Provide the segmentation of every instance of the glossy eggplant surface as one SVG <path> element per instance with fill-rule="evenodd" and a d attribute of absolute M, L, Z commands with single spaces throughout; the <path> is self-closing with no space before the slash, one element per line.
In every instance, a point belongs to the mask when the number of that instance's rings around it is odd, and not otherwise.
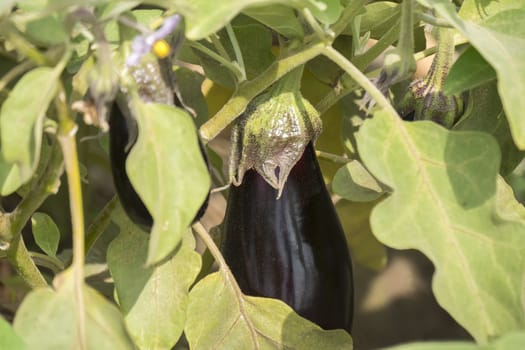
<path fill-rule="evenodd" d="M 238 187 L 233 186 L 230 190 L 222 240 L 222 253 L 244 293 L 248 295 L 278 298 L 290 305 L 297 313 L 326 329 L 351 329 L 353 309 L 353 291 L 352 266 L 344 233 L 325 185 L 311 142 L 290 173 L 280 198 L 277 200 L 277 190 L 272 187 L 255 170 L 249 170 Z"/>

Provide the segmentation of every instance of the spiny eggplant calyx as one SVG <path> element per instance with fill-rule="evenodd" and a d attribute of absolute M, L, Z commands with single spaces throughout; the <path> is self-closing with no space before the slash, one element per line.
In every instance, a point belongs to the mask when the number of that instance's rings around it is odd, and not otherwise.
<path fill-rule="evenodd" d="M 322 129 L 322 123 L 318 113 L 315 109 L 300 93 L 300 81 L 303 69 L 301 67 L 288 74 L 277 83 L 267 92 L 254 99 L 234 127 L 232 135 L 232 149 L 230 159 L 230 179 L 236 187 L 241 184 L 246 171 L 253 168 L 273 187 L 279 191 L 279 197 L 291 170 L 301 157 L 307 144 L 311 141 L 315 141 Z"/>

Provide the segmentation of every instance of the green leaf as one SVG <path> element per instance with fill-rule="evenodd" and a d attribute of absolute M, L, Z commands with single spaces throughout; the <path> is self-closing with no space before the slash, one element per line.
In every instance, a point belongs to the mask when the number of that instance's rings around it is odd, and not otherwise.
<path fill-rule="evenodd" d="M 24 350 L 28 348 L 23 341 L 22 338 L 17 335 L 9 323 L 0 315 L 0 349 L 19 350 Z"/>
<path fill-rule="evenodd" d="M 219 30 L 232 20 L 236 15 L 247 8 L 278 4 L 291 6 L 297 9 L 309 8 L 317 19 L 326 24 L 330 24 L 336 21 L 341 14 L 342 8 L 338 0 L 224 0 L 219 2 L 215 2 L 206 0 L 185 0 L 186 6 L 181 9 L 186 18 L 186 36 L 191 40 L 197 40 L 202 39 Z"/>
<path fill-rule="evenodd" d="M 373 201 L 380 197 L 384 191 L 382 186 L 366 169 L 359 161 L 353 160 L 338 170 L 335 175 L 332 181 L 332 189 L 334 193 L 350 201 L 363 202 Z"/>
<path fill-rule="evenodd" d="M 8 15 L 11 11 L 13 7 L 15 4 L 15 0 L 5 0 L 1 2 L 0 3 L 0 17 L 2 17 Z"/>
<path fill-rule="evenodd" d="M 60 234 L 59 230 L 57 226 L 51 217 L 44 213 L 38 213 L 33 214 L 31 221 L 32 225 L 32 229 L 33 235 L 37 244 L 46 254 L 55 258 L 58 247 L 58 245 L 60 238 Z"/>
<path fill-rule="evenodd" d="M 370 269 L 377 271 L 381 270 L 386 265 L 387 259 L 387 254 L 386 247 L 381 243 L 377 239 L 373 234 L 370 225 L 369 219 L 371 211 L 378 201 L 361 203 L 341 200 L 336 203 L 336 209 L 342 226 L 344 230 L 348 245 L 351 251 L 352 260 Z"/>
<path fill-rule="evenodd" d="M 267 26 L 282 35 L 288 38 L 302 38 L 304 35 L 304 31 L 293 9 L 283 5 L 276 4 L 276 5 L 257 7 L 245 9 L 243 13 Z"/>
<path fill-rule="evenodd" d="M 393 189 L 393 194 L 374 207 L 370 220 L 373 232 L 382 243 L 397 249 L 419 249 L 433 262 L 436 270 L 433 280 L 433 290 L 437 300 L 480 344 L 511 330 L 522 329 L 525 325 L 523 306 L 523 277 L 525 269 L 525 221 L 514 221 L 496 212 L 496 178 L 499 168 L 500 157 L 497 143 L 490 135 L 477 132 L 451 132 L 432 122 L 404 122 L 381 111 L 364 123 L 357 135 L 358 147 L 364 164 L 378 180 Z"/>
<path fill-rule="evenodd" d="M 478 87 L 469 92 L 466 109 L 462 117 L 454 126 L 453 130 L 474 131 L 480 131 L 488 133 L 495 137 L 499 145 L 502 157 L 500 171 L 504 176 L 513 171 L 525 155 L 524 151 L 519 151 L 512 140 L 508 123 L 505 117 L 495 81 Z"/>
<path fill-rule="evenodd" d="M 67 43 L 69 39 L 69 36 L 64 27 L 65 17 L 63 13 L 53 13 L 53 14 L 28 22 L 14 22 L 20 30 L 30 39 L 39 45 L 44 46 L 49 46 Z"/>
<path fill-rule="evenodd" d="M 400 8 L 398 3 L 389 1 L 379 1 L 366 5 L 365 8 L 366 12 L 361 16 L 360 31 L 361 35 L 367 32 L 370 32 L 371 37 L 375 39 L 379 39 L 394 26 L 399 19 L 400 15 Z M 351 23 L 345 29 L 343 33 L 345 35 L 352 35 Z"/>
<path fill-rule="evenodd" d="M 201 154 L 196 129 L 191 117 L 181 109 L 165 105 L 149 103 L 145 104 L 137 98 L 133 101 L 134 114 L 138 123 L 139 133 L 137 141 L 127 158 L 126 169 L 132 184 L 143 201 L 154 220 L 149 245 L 147 263 L 149 265 L 159 262 L 173 252 L 207 196 L 210 186 L 210 181 L 207 166 Z"/>
<path fill-rule="evenodd" d="M 77 308 L 73 283 L 73 274 L 70 269 L 55 278 L 56 291 L 50 288 L 42 288 L 36 289 L 26 296 L 17 312 L 14 322 L 14 328 L 17 334 L 23 337 L 29 349 L 49 350 L 78 348 Z M 86 317 L 86 341 L 88 350 L 127 350 L 135 348 L 126 332 L 121 315 L 117 308 L 93 289 L 84 285 L 83 289 Z"/>
<path fill-rule="evenodd" d="M 496 79 L 496 73 L 490 65 L 473 47 L 469 47 L 458 59 L 451 68 L 445 81 L 444 90 L 445 94 L 450 95 L 458 94 L 492 80 Z"/>
<path fill-rule="evenodd" d="M 192 350 L 209 349 L 241 350 L 258 348 L 263 349 L 281 349 L 285 348 L 296 349 L 352 349 L 352 339 L 344 330 L 324 331 L 319 327 L 295 314 L 291 308 L 279 300 L 246 296 L 239 292 L 230 279 L 221 272 L 217 272 L 207 276 L 191 289 L 186 321 L 185 332 Z"/>
<path fill-rule="evenodd" d="M 525 8 L 525 0 L 497 1 L 464 0 L 459 11 L 459 16 L 465 20 L 478 23 L 484 19 L 492 16 L 498 13 L 506 10 L 521 9 Z"/>
<path fill-rule="evenodd" d="M 203 82 L 205 78 L 204 76 L 190 69 L 182 67 L 178 67 L 174 72 L 175 77 L 178 90 L 185 106 L 191 108 L 195 114 L 195 122 L 198 127 L 208 120 L 208 109 L 201 88 Z"/>
<path fill-rule="evenodd" d="M 479 24 L 463 21 L 457 14 L 453 5 L 447 0 L 437 0 L 433 1 L 423 0 L 417 0 L 423 4 L 436 10 L 438 14 L 450 22 L 455 28 L 461 32 L 496 71 L 498 76 L 498 88 L 509 123 L 514 140 L 519 149 L 525 149 L 525 119 L 521 116 L 525 108 L 525 59 L 525 9 L 504 11 L 498 13 Z"/>
<path fill-rule="evenodd" d="M 57 72 L 50 68 L 40 66 L 25 74 L 19 81 L 11 92 L 0 110 L 0 120 L 1 150 L 5 161 L 16 164 L 20 173 L 20 183 L 23 184 L 29 180 L 36 168 L 40 151 L 44 118 L 46 110 L 55 94 L 57 86 Z"/>
<path fill-rule="evenodd" d="M 120 207 L 119 214 L 115 213 L 113 218 L 120 217 L 117 223 L 120 227 L 120 235 L 109 245 L 107 257 L 109 268 L 113 277 L 120 307 L 124 315 L 127 327 L 136 344 L 142 349 L 171 349 L 181 335 L 184 327 L 186 316 L 186 308 L 188 300 L 188 291 L 200 270 L 200 255 L 194 251 L 195 243 L 192 233 L 188 231 L 184 236 L 182 244 L 175 253 L 153 267 L 145 267 L 149 236 L 131 222 Z"/>

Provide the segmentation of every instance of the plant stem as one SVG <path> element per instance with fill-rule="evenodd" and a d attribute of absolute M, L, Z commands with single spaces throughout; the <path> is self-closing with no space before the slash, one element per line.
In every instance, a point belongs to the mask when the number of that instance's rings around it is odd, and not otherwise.
<path fill-rule="evenodd" d="M 259 94 L 276 81 L 296 67 L 303 64 L 322 53 L 326 46 L 323 42 L 317 42 L 296 53 L 275 62 L 267 68 L 267 70 L 253 80 L 242 82 L 228 101 L 214 116 L 201 126 L 200 133 L 203 142 L 206 143 L 215 137 L 244 111 L 251 99 Z"/>
<path fill-rule="evenodd" d="M 63 86 L 60 85 L 58 94 L 55 101 L 59 117 L 59 128 L 58 137 L 63 151 L 68 183 L 68 188 L 72 221 L 73 241 L 73 267 L 75 297 L 77 305 L 77 320 L 79 339 L 79 349 L 83 350 L 86 349 L 85 317 L 85 309 L 83 292 L 84 280 L 84 241 L 85 237 L 84 230 L 84 220 L 81 185 L 81 181 L 75 135 L 78 128 L 71 116 L 69 108 L 67 105 L 66 96 Z"/>
<path fill-rule="evenodd" d="M 246 316 L 246 312 L 244 306 L 244 296 L 230 269 L 216 244 L 210 235 L 200 222 L 196 222 L 192 227 L 194 231 L 204 243 L 219 266 L 219 268 L 227 282 L 230 284 L 237 298 L 240 311 L 245 317 L 245 322 L 248 323 L 251 336 L 255 345 L 258 345 L 257 337 L 253 326 L 250 319 Z"/>
<path fill-rule="evenodd" d="M 10 243 L 9 249 L 5 252 L 7 257 L 17 272 L 28 285 L 32 289 L 49 286 L 41 273 L 36 266 L 30 255 L 20 234 L 17 234 Z"/>
<path fill-rule="evenodd" d="M 110 223 L 112 214 L 114 210 L 117 206 L 119 202 L 118 197 L 114 196 L 106 205 L 93 221 L 93 222 L 89 227 L 86 234 L 86 238 L 85 255 L 87 255 L 98 239 L 105 230 Z"/>
<path fill-rule="evenodd" d="M 64 264 L 59 259 L 55 257 L 49 256 L 48 255 L 36 252 L 29 252 L 30 255 L 35 264 L 49 269 L 55 274 L 57 274 L 64 270 L 65 268 Z"/>
<path fill-rule="evenodd" d="M 419 12 L 418 15 L 422 21 L 437 27 L 441 27 L 452 28 L 453 26 L 446 20 L 442 18 L 438 18 L 423 12 Z"/>
<path fill-rule="evenodd" d="M 324 49 L 322 53 L 324 55 L 338 65 L 370 95 L 375 100 L 378 105 L 384 109 L 387 113 L 393 117 L 399 118 L 399 117 L 396 111 L 387 99 L 369 79 L 355 66 L 336 50 L 330 46 Z"/>
<path fill-rule="evenodd" d="M 232 72 L 236 78 L 236 79 L 240 81 L 243 75 L 238 66 L 231 62 L 227 60 L 220 55 L 215 52 L 202 44 L 198 42 L 191 42 L 190 45 L 193 48 L 207 55 L 211 58 L 215 60 Z"/>
<path fill-rule="evenodd" d="M 236 61 L 239 67 L 242 74 L 242 79 L 238 81 L 241 82 L 246 80 L 246 73 L 244 61 L 242 53 L 238 42 L 235 34 L 232 28 L 231 24 L 227 24 L 226 29 L 236 57 Z"/>
<path fill-rule="evenodd" d="M 350 162 L 352 160 L 345 157 L 330 153 L 322 151 L 316 150 L 316 154 L 318 158 L 320 158 L 332 161 L 332 162 L 342 164 L 346 164 Z"/>
<path fill-rule="evenodd" d="M 442 90 L 443 88 L 444 82 L 454 61 L 454 53 L 455 49 L 454 38 L 454 29 L 446 28 L 438 28 L 438 38 L 437 51 L 428 74 L 427 75 L 424 80 L 429 91 L 431 88 L 435 90 Z"/>

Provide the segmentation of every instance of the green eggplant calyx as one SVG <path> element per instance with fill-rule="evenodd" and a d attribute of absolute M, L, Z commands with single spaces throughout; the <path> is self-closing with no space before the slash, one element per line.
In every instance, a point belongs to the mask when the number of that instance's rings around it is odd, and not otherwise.
<path fill-rule="evenodd" d="M 307 144 L 317 138 L 322 128 L 322 123 L 318 113 L 312 105 L 300 94 L 300 81 L 304 67 L 299 67 L 289 73 L 266 92 L 254 99 L 247 108 L 247 110 L 234 127 L 232 135 L 232 149 L 230 157 L 230 178 L 232 183 L 237 186 L 241 184 L 245 173 L 250 169 L 254 169 L 274 188 L 278 190 L 278 199 L 281 194 L 285 183 L 291 170 L 301 157 Z"/>

